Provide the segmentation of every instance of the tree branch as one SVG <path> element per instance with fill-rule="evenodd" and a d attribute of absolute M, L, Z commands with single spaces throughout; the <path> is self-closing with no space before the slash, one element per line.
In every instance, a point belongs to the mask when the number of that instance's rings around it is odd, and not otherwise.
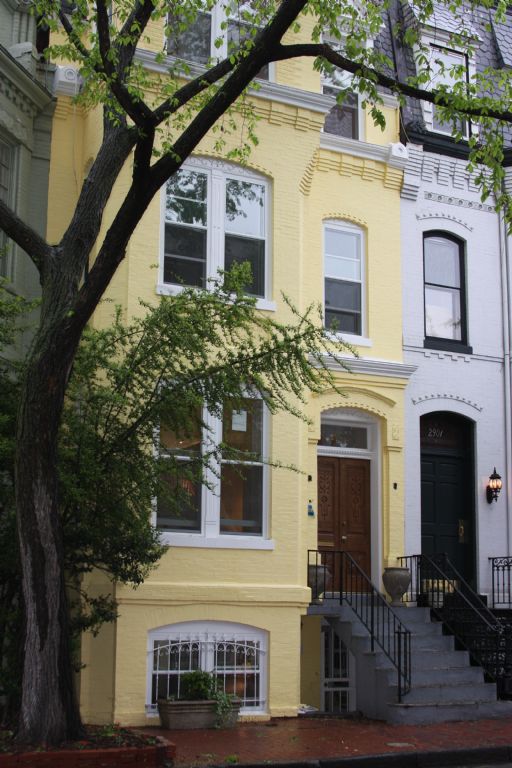
<path fill-rule="evenodd" d="M 114 44 L 119 55 L 118 70 L 118 75 L 124 80 L 125 69 L 131 65 L 138 41 L 146 27 L 152 13 L 155 9 L 155 4 L 150 0 L 137 0 L 132 11 L 126 20 L 118 35 L 118 40 L 128 39 L 130 43 Z"/>
<path fill-rule="evenodd" d="M 283 0 L 272 20 L 255 36 L 253 48 L 248 54 L 235 61 L 231 75 L 209 102 L 197 115 L 174 144 L 172 155 L 163 156 L 152 168 L 152 174 L 159 188 L 190 154 L 215 123 L 245 90 L 264 65 L 275 60 L 275 56 L 281 47 L 281 39 L 307 4 L 307 0 Z M 175 158 L 181 158 L 177 166 Z"/>
<path fill-rule="evenodd" d="M 51 254 L 52 248 L 38 233 L 23 221 L 0 199 L 0 230 L 4 231 L 6 235 L 19 245 L 28 255 L 36 266 L 40 273 L 44 270 L 45 263 Z"/>
<path fill-rule="evenodd" d="M 232 71 L 236 65 L 228 57 L 213 67 L 192 80 L 175 92 L 172 97 L 163 102 L 153 113 L 153 118 L 155 125 L 160 124 L 168 116 L 176 112 L 189 101 L 194 97 Z"/>
<path fill-rule="evenodd" d="M 90 56 L 90 52 L 82 42 L 80 38 L 76 33 L 68 17 L 61 8 L 59 11 L 59 19 L 68 37 L 79 53 L 84 59 L 88 59 Z"/>
<path fill-rule="evenodd" d="M 453 99 L 450 94 L 435 89 L 431 90 L 422 89 L 389 76 L 363 64 L 355 62 L 341 55 L 326 44 L 312 44 L 307 43 L 280 46 L 280 50 L 276 53 L 272 60 L 279 61 L 301 56 L 323 58 L 338 68 L 351 73 L 365 77 L 381 86 L 389 89 L 395 93 L 447 107 L 453 107 Z M 472 107 L 469 103 L 462 107 L 457 103 L 457 111 L 465 115 L 475 117 L 489 117 L 512 124 L 512 111 L 506 110 L 498 110 L 481 106 Z"/>

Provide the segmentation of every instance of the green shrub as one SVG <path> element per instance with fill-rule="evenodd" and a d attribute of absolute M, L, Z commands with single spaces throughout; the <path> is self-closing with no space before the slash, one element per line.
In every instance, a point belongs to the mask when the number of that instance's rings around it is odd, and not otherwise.
<path fill-rule="evenodd" d="M 209 673 L 201 670 L 197 670 L 192 672 L 184 674 L 181 678 L 180 693 L 180 698 L 189 701 L 214 699 L 217 692 L 217 685 L 215 677 Z"/>

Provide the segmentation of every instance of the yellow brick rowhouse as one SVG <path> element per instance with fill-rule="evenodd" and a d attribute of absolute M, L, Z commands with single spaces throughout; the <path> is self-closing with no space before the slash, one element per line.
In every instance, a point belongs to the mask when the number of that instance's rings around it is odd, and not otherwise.
<path fill-rule="evenodd" d="M 139 299 L 151 302 L 177 291 L 180 283 L 194 284 L 244 255 L 251 263 L 260 310 L 284 319 L 289 315 L 281 291 L 301 310 L 313 302 L 324 304 L 328 321 L 335 318 L 360 357 L 347 359 L 352 370 L 335 372 L 345 395 L 327 392 L 307 403 L 310 426 L 286 414 L 270 418 L 255 401 L 224 419 L 224 437 L 260 448 L 263 454 L 299 467 L 304 474 L 257 465 L 248 468 L 243 481 L 223 465 L 220 474 L 228 480 L 220 493 L 196 488 L 195 511 L 176 521 L 157 508 L 151 511 L 168 548 L 159 565 L 139 589 L 117 588 L 120 618 L 94 638 L 87 633 L 82 642 L 81 707 L 86 721 L 140 725 L 156 722 L 155 696 L 176 691 L 181 673 L 197 666 L 215 670 L 229 689 L 243 696 L 243 717 L 294 716 L 301 704 L 338 710 L 353 706 L 346 694 L 325 700 L 325 643 L 334 641 L 318 617 L 306 615 L 312 598 L 307 576 L 307 550 L 351 548 L 378 585 L 383 568 L 403 552 L 403 395 L 410 369 L 402 363 L 399 194 L 406 153 L 398 138 L 397 104 L 385 97 L 386 130 L 376 129 L 355 98 L 338 108 L 309 60 L 303 59 L 270 66 L 253 98 L 256 107 L 258 143 L 244 167 L 227 162 L 214 151 L 214 137 L 207 137 L 179 175 L 151 204 L 106 295 L 122 307 L 128 319 L 141 311 Z M 78 109 L 68 94 L 59 95 L 53 128 L 48 237 L 52 243 L 67 225 L 82 182 L 100 141 L 101 114 Z M 165 198 L 178 199 L 185 186 L 192 190 L 198 215 L 192 222 L 166 212 Z M 227 217 L 224 204 L 237 182 L 249 191 L 243 216 Z M 105 216 L 105 228 L 129 181 L 128 166 L 120 177 Z M 98 327 L 109 321 L 113 304 L 103 302 L 93 318 Z M 156 74 L 165 75 L 150 49 L 138 56 Z M 90 592 L 104 593 L 108 586 L 98 574 L 91 574 Z M 221 438 L 223 425 L 212 420 L 212 426 Z"/>

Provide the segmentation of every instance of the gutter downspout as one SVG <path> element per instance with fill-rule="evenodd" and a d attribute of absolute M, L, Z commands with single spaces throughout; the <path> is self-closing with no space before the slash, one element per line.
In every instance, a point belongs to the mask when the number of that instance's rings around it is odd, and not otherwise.
<path fill-rule="evenodd" d="M 511 351 L 510 347 L 511 333 L 511 324 L 510 307 L 511 297 L 509 240 L 502 212 L 498 213 L 499 222 L 501 274 L 503 319 L 504 369 L 504 397 L 505 427 L 506 499 L 506 523 L 507 545 L 507 557 L 512 555 L 512 527 L 510 517 L 510 510 L 512 475 L 512 429 L 511 416 L 512 406 L 511 399 L 512 395 L 511 384 Z"/>

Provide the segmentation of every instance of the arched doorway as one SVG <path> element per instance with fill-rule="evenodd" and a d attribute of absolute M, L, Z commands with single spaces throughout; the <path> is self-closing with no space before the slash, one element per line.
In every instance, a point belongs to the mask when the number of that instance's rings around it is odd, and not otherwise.
<path fill-rule="evenodd" d="M 420 425 L 421 453 L 421 533 L 422 553 L 427 555 L 445 553 L 464 578 L 471 583 L 475 578 L 475 523 L 474 500 L 474 437 L 473 422 L 457 414 L 446 412 L 434 412 L 421 417 Z"/>

